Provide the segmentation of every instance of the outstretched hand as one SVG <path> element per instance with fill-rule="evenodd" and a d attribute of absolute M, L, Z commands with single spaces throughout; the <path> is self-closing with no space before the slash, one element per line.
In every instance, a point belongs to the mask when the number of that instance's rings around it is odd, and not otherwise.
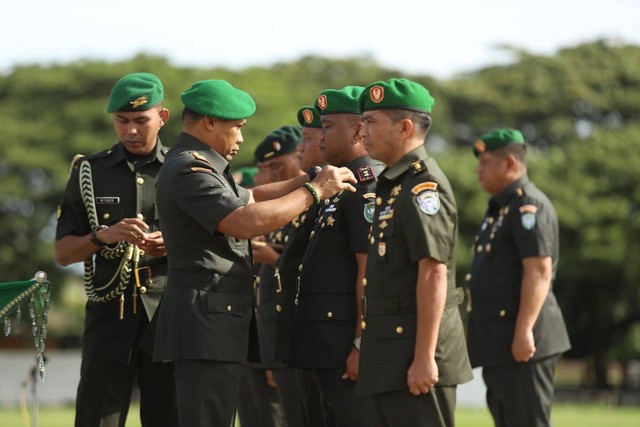
<path fill-rule="evenodd" d="M 317 175 L 315 179 L 312 182 L 313 186 L 317 189 L 320 199 L 326 199 L 341 191 L 345 190 L 355 192 L 355 187 L 351 183 L 356 183 L 357 181 L 354 175 L 348 168 L 342 167 L 338 168 L 333 166 L 325 166 Z"/>

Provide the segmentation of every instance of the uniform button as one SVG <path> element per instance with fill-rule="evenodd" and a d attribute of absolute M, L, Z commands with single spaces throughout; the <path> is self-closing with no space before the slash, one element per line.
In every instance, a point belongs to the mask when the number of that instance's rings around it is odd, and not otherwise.
<path fill-rule="evenodd" d="M 310 238 L 313 238 L 315 234 L 315 231 L 312 231 L 310 234 Z"/>
<path fill-rule="evenodd" d="M 144 220 L 144 218 L 143 214 L 139 213 L 138 215 L 137 213 L 137 218 L 141 220 Z"/>
<path fill-rule="evenodd" d="M 499 316 L 501 317 L 505 317 L 506 313 L 506 310 L 502 309 L 501 311 L 500 309 Z"/>
<path fill-rule="evenodd" d="M 105 213 L 103 216 L 103 217 L 105 220 L 110 218 L 110 214 L 109 213 Z"/>
<path fill-rule="evenodd" d="M 375 238 L 372 236 L 370 239 L 370 243 L 373 244 L 375 243 Z"/>
<path fill-rule="evenodd" d="M 284 239 L 285 243 L 288 242 L 289 238 L 288 234 Z"/>
<path fill-rule="evenodd" d="M 298 303 L 298 298 L 295 298 L 294 302 L 294 306 L 295 304 L 297 307 Z"/>
<path fill-rule="evenodd" d="M 281 311 L 282 313 L 282 308 L 280 304 L 276 305 L 276 311 L 280 313 Z"/>
<path fill-rule="evenodd" d="M 148 289 L 144 286 L 141 286 L 140 289 L 140 293 L 142 294 L 146 294 L 147 290 Z"/>
<path fill-rule="evenodd" d="M 144 183 L 144 179 L 142 177 L 138 177 L 136 180 L 139 185 L 145 184 Z"/>
<path fill-rule="evenodd" d="M 472 276 L 470 275 L 472 274 L 468 273 L 465 276 L 465 280 L 468 281 L 470 280 Z"/>
<path fill-rule="evenodd" d="M 367 278 L 365 278 L 367 277 L 363 278 L 363 286 L 366 286 L 367 284 Z"/>
<path fill-rule="evenodd" d="M 232 306 L 230 305 L 228 305 L 226 309 L 227 309 L 228 313 L 229 312 L 232 310 Z"/>
<path fill-rule="evenodd" d="M 382 232 L 379 233 L 379 238 L 383 239 L 382 238 L 384 237 L 384 233 Z"/>
<path fill-rule="evenodd" d="M 300 273 L 303 269 L 303 265 L 301 263 L 298 268 L 298 269 Z"/>
<path fill-rule="evenodd" d="M 381 205 L 382 201 L 381 197 L 377 197 L 376 200 L 376 205 Z"/>
<path fill-rule="evenodd" d="M 327 312 L 327 316 L 328 318 L 332 318 L 333 317 L 333 313 L 331 312 Z"/>
<path fill-rule="evenodd" d="M 362 330 L 366 329 L 366 323 L 363 319 L 363 321 L 361 321 L 361 328 Z"/>
<path fill-rule="evenodd" d="M 492 244 L 488 243 L 485 248 L 486 252 L 491 252 L 491 245 Z"/>
<path fill-rule="evenodd" d="M 403 327 L 401 326 L 397 326 L 395 330 L 397 334 L 402 334 L 404 331 Z"/>
<path fill-rule="evenodd" d="M 482 252 L 482 245 L 477 245 L 476 250 L 477 253 Z"/>

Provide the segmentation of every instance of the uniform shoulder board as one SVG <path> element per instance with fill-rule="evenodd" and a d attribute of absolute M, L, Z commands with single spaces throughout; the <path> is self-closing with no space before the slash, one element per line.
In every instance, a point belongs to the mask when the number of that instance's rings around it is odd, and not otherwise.
<path fill-rule="evenodd" d="M 193 172 L 201 172 L 210 174 L 214 175 L 212 174 L 214 173 L 212 169 L 201 167 L 193 166 L 189 169 Z"/>
<path fill-rule="evenodd" d="M 426 164 L 425 164 L 424 160 L 419 160 L 415 162 L 414 162 L 410 165 L 411 175 L 415 176 L 427 170 Z"/>
<path fill-rule="evenodd" d="M 84 158 L 85 156 L 81 154 L 76 154 L 73 158 L 71 163 L 70 166 L 69 173 L 70 173 L 75 169 L 77 169 L 78 165 L 80 160 Z"/>
<path fill-rule="evenodd" d="M 515 190 L 515 194 L 519 197 L 523 197 L 525 194 L 524 189 L 520 187 L 517 187 Z"/>
<path fill-rule="evenodd" d="M 207 159 L 203 155 L 196 151 L 192 152 L 192 154 L 196 160 L 199 160 L 211 165 L 211 162 Z"/>
<path fill-rule="evenodd" d="M 370 166 L 362 166 L 357 169 L 358 181 L 361 182 L 366 182 L 373 181 L 376 179 L 373 170 Z"/>

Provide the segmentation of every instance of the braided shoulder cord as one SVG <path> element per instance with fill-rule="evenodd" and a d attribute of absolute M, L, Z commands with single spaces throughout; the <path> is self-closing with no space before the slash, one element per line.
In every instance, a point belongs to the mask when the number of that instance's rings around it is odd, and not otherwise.
<path fill-rule="evenodd" d="M 95 302 L 107 302 L 123 294 L 130 280 L 132 271 L 131 262 L 134 258 L 136 265 L 141 255 L 140 249 L 135 245 L 121 241 L 116 246 L 112 247 L 107 246 L 100 251 L 100 255 L 108 259 L 122 258 L 120 264 L 113 277 L 103 286 L 95 287 L 94 282 L 94 263 L 92 258 L 89 258 L 84 261 L 84 273 L 85 291 L 90 301 Z M 99 225 L 96 211 L 91 168 L 90 163 L 85 160 L 80 163 L 80 172 L 79 176 L 81 193 L 83 199 L 83 203 L 88 214 L 89 220 L 91 227 L 96 227 Z M 106 294 L 101 296 L 96 293 L 102 291 L 112 286 L 118 277 L 119 279 L 119 284 Z"/>

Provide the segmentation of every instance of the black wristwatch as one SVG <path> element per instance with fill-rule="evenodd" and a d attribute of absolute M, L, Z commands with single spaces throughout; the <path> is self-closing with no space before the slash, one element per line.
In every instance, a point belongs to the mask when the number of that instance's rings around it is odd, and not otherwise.
<path fill-rule="evenodd" d="M 106 246 L 106 243 L 100 241 L 97 237 L 97 232 L 104 229 L 109 228 L 105 225 L 100 225 L 97 227 L 93 227 L 90 235 L 90 239 L 93 244 L 97 246 L 102 247 Z"/>
<path fill-rule="evenodd" d="M 314 166 L 309 169 L 305 172 L 309 175 L 309 181 L 313 181 L 317 175 L 322 169 L 320 166 Z"/>

